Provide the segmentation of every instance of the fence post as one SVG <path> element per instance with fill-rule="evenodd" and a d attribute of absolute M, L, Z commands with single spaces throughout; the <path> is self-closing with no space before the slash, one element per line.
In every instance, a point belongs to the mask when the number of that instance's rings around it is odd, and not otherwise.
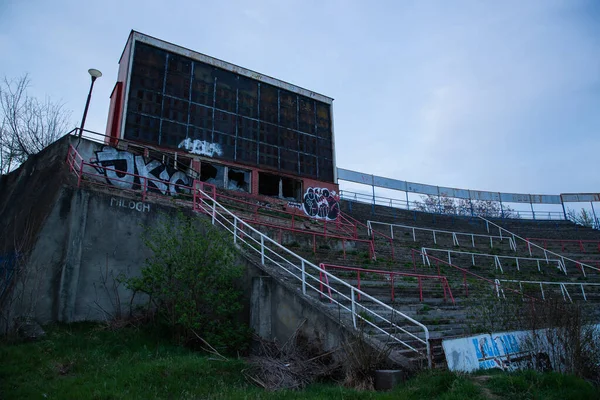
<path fill-rule="evenodd" d="M 216 224 L 215 223 L 216 209 L 216 201 L 213 200 L 212 209 L 212 225 Z"/>
<path fill-rule="evenodd" d="M 376 213 L 375 212 L 375 204 L 376 200 L 375 195 L 374 175 L 372 175 L 372 214 Z"/>
<path fill-rule="evenodd" d="M 234 234 L 233 232 L 234 238 L 234 244 L 238 243 L 237 242 L 237 217 L 234 217 Z"/>
<path fill-rule="evenodd" d="M 84 162 L 83 157 L 80 162 L 80 168 L 78 176 L 78 187 L 80 187 L 80 183 L 82 179 L 83 171 L 83 166 Z"/>
<path fill-rule="evenodd" d="M 322 264 L 319 265 L 320 269 L 319 273 L 320 287 L 320 296 L 322 299 L 323 295 L 323 273 L 321 269 L 322 269 Z"/>
<path fill-rule="evenodd" d="M 305 296 L 306 294 L 306 282 L 305 267 L 305 263 L 303 259 L 301 262 L 302 280 L 302 291 Z"/>
<path fill-rule="evenodd" d="M 265 263 L 264 245 L 264 237 L 265 236 L 261 235 L 261 264 L 264 265 Z"/>
<path fill-rule="evenodd" d="M 353 323 L 354 328 L 357 329 L 356 313 L 355 300 L 354 288 L 352 286 L 351 289 L 351 307 Z"/>
<path fill-rule="evenodd" d="M 146 200 L 147 190 L 147 185 L 148 179 L 146 176 L 144 179 L 144 183 L 142 191 L 142 201 L 144 201 Z"/>

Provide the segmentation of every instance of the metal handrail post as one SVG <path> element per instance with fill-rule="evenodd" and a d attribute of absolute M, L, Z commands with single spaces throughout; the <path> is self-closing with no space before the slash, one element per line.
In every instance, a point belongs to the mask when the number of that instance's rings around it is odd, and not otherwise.
<path fill-rule="evenodd" d="M 355 288 L 351 287 L 351 308 L 353 323 L 354 328 L 357 329 L 356 313 L 355 296 L 354 289 Z"/>
<path fill-rule="evenodd" d="M 305 296 L 306 294 L 306 280 L 305 263 L 303 259 L 301 262 L 302 286 L 302 291 Z"/>

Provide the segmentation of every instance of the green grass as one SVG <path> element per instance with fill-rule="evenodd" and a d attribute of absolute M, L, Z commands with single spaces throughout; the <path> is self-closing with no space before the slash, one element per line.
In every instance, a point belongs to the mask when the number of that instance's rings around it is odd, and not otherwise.
<path fill-rule="evenodd" d="M 594 387 L 590 384 L 574 376 L 561 374 L 553 372 L 545 373 L 539 373 L 532 371 L 524 371 L 512 373 L 501 373 L 498 371 L 493 371 L 487 385 L 494 394 L 508 398 L 515 399 L 554 399 L 558 400 L 569 399 L 596 399 L 600 398 L 600 390 Z"/>
<path fill-rule="evenodd" d="M 391 393 L 362 392 L 326 383 L 314 384 L 302 391 L 292 392 L 267 392 L 247 382 L 241 373 L 248 366 L 243 359 L 213 360 L 209 357 L 175 345 L 155 331 L 145 331 L 129 328 L 113 331 L 107 330 L 97 325 L 83 323 L 79 324 L 46 327 L 47 337 L 34 343 L 0 343 L 0 399 L 282 399 L 466 399 L 473 400 L 489 398 L 490 392 L 503 399 L 575 399 L 600 398 L 600 393 L 586 382 L 570 376 L 524 372 L 508 374 L 488 372 L 485 381 L 476 375 L 455 374 L 447 371 L 424 372 L 406 382 Z"/>

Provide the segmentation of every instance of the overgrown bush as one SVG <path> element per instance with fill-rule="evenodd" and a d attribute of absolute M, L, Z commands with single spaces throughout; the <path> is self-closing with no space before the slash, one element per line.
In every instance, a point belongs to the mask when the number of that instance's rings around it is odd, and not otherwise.
<path fill-rule="evenodd" d="M 536 366 L 542 369 L 550 367 L 558 372 L 571 374 L 600 383 L 600 332 L 589 315 L 589 311 L 579 304 L 564 303 L 561 299 L 554 299 L 536 304 L 530 318 L 530 327 L 531 333 L 526 342 L 526 347 L 535 354 L 543 354 L 549 365 L 544 365 L 538 362 Z"/>
<path fill-rule="evenodd" d="M 529 300 L 523 301 L 520 297 L 505 291 L 506 299 L 502 293 L 499 298 L 495 292 L 486 297 L 481 295 L 468 309 L 466 325 L 472 334 L 483 333 L 495 334 L 508 331 L 525 331 L 529 333 L 520 341 L 521 350 L 529 355 L 522 366 L 542 372 L 552 370 L 562 373 L 573 374 L 585 379 L 600 383 L 600 332 L 596 324 L 592 307 L 586 308 L 582 305 L 567 303 L 560 297 L 533 301 Z"/>
<path fill-rule="evenodd" d="M 391 347 L 387 345 L 383 344 L 379 347 L 371 343 L 368 343 L 364 332 L 362 330 L 360 333 L 344 342 L 342 346 L 342 352 L 341 356 L 344 373 L 343 386 L 350 387 L 359 390 L 374 390 L 375 375 L 375 371 L 379 369 L 386 369 L 390 367 L 389 355 L 391 351 Z"/>
<path fill-rule="evenodd" d="M 177 338 L 187 343 L 193 343 L 201 337 L 215 348 L 229 352 L 244 350 L 249 340 L 249 328 L 240 322 L 238 317 L 242 307 L 241 292 L 236 286 L 236 281 L 242 277 L 243 268 L 236 263 L 236 252 L 230 241 L 220 232 L 203 219 L 186 217 L 180 212 L 174 217 L 165 217 L 158 226 L 149 227 L 145 230 L 144 241 L 153 254 L 146 262 L 140 276 L 125 280 L 127 287 L 137 293 L 146 293 L 149 298 L 149 310 L 156 313 L 159 322 L 167 326 Z"/>

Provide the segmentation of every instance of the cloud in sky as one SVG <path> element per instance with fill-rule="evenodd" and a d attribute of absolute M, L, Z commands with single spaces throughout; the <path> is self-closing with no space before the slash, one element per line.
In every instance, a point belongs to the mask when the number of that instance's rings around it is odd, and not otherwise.
<path fill-rule="evenodd" d="M 482 2 L 478 1 L 390 1 L 372 2 L 339 0 L 287 1 L 125 1 L 106 0 L 95 4 L 79 1 L 29 1 L 5 0 L 0 3 L 0 74 L 14 77 L 29 71 L 35 95 L 62 98 L 74 112 L 74 124 L 80 119 L 89 85 L 88 67 L 100 68 L 105 75 L 97 83 L 87 124 L 88 128 L 104 132 L 108 109 L 108 98 L 115 82 L 118 60 L 131 28 L 298 85 L 335 98 L 334 111 L 337 162 L 340 167 L 411 181 L 473 189 L 517 192 L 554 193 L 574 191 L 599 192 L 598 157 L 600 141 L 600 4 L 596 1 L 563 0 Z"/>

